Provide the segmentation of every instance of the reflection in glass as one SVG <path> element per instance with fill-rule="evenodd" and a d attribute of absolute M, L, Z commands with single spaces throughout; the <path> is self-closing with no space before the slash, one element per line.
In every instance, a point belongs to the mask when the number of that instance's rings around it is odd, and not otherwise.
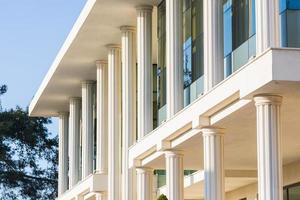
<path fill-rule="evenodd" d="M 223 15 L 224 37 L 224 76 L 226 77 L 235 71 L 248 62 L 248 60 L 255 56 L 256 52 L 255 37 L 256 30 L 255 26 L 255 0 L 223 0 Z"/>
<path fill-rule="evenodd" d="M 284 47 L 300 47 L 300 36 L 299 38 L 300 32 L 300 1 L 298 0 L 280 0 L 279 3 L 279 9 L 281 29 L 280 34 L 281 32 L 281 46 Z"/>
<path fill-rule="evenodd" d="M 204 62 L 203 57 L 204 53 L 203 48 L 203 1 L 197 0 L 184 0 L 183 13 L 183 60 L 184 82 L 184 106 L 186 106 L 191 102 L 195 100 L 199 95 L 203 93 L 203 84 Z"/>

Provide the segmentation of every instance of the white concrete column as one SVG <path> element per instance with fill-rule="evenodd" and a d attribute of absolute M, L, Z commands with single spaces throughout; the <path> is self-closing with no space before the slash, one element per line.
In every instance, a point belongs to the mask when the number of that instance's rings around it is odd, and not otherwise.
<path fill-rule="evenodd" d="M 96 195 L 96 200 L 107 200 L 107 193 L 103 192 L 104 193 L 100 193 Z"/>
<path fill-rule="evenodd" d="M 167 194 L 167 198 L 170 200 L 183 200 L 184 198 L 184 187 L 183 180 L 184 176 L 183 161 L 183 156 L 182 152 L 178 151 L 167 151 L 165 152 L 166 166 L 166 178 Z"/>
<path fill-rule="evenodd" d="M 266 200 L 282 200 L 283 197 L 282 192 L 282 165 L 281 150 L 280 119 L 280 108 L 282 100 L 282 97 L 278 96 L 273 96 L 264 95 L 260 96 L 256 96 L 254 99 L 257 111 L 257 153 L 258 175 L 258 184 L 259 198 Z"/>
<path fill-rule="evenodd" d="M 256 47 L 257 55 L 261 54 L 263 52 L 270 47 L 279 47 L 280 42 L 279 39 L 279 4 L 278 0 L 269 1 L 261 0 L 256 0 Z"/>
<path fill-rule="evenodd" d="M 182 0 L 166 0 L 166 67 L 166 85 L 167 89 L 166 90 L 167 94 L 166 98 L 167 102 L 167 118 L 171 118 L 175 114 L 183 108 L 183 37 L 182 33 L 183 29 L 182 20 Z"/>
<path fill-rule="evenodd" d="M 108 137 L 107 120 L 108 106 L 107 108 L 108 102 L 108 70 L 107 61 L 105 60 L 98 60 L 100 61 L 96 61 L 97 71 L 97 83 L 96 87 L 97 101 L 97 127 L 96 138 L 97 142 L 96 153 L 96 169 L 97 173 L 102 173 L 106 174 L 107 172 L 107 155 L 108 153 L 107 148 Z"/>
<path fill-rule="evenodd" d="M 223 0 L 204 0 L 203 3 L 204 21 L 203 19 L 204 25 L 204 89 L 206 93 L 214 86 L 222 80 L 224 76 L 224 69 L 223 64 L 224 66 L 223 39 Z"/>
<path fill-rule="evenodd" d="M 153 200 L 153 169 L 149 168 L 136 168 L 137 174 L 137 200 Z"/>
<path fill-rule="evenodd" d="M 152 11 L 153 7 L 148 5 L 145 5 L 136 7 L 137 11 L 137 52 L 138 74 L 138 109 L 138 138 L 139 140 L 151 131 L 153 130 L 153 97 L 152 76 L 153 72 L 152 59 Z"/>
<path fill-rule="evenodd" d="M 93 173 L 93 147 L 94 143 L 93 130 L 93 91 L 95 86 L 95 82 L 93 81 L 86 81 L 82 82 L 82 173 L 83 179 L 87 177 L 89 174 Z"/>
<path fill-rule="evenodd" d="M 80 162 L 79 158 L 80 148 L 80 116 L 81 102 L 81 98 L 75 97 L 70 99 L 70 103 L 69 107 L 70 107 L 69 128 L 69 188 L 72 188 L 79 180 L 79 172 Z"/>
<path fill-rule="evenodd" d="M 135 183 L 135 169 L 128 169 L 128 153 L 129 147 L 135 143 L 136 139 L 136 64 L 135 27 L 127 26 L 121 26 L 122 36 L 122 135 L 123 133 L 122 140 L 123 153 L 122 160 L 122 200 L 136 200 L 135 190 L 136 192 Z"/>
<path fill-rule="evenodd" d="M 202 129 L 203 136 L 204 152 L 204 191 L 205 199 L 210 200 L 225 200 L 224 173 L 224 135 L 221 130 L 213 127 L 210 127 Z"/>
<path fill-rule="evenodd" d="M 120 153 L 121 145 L 120 139 L 121 135 L 121 54 L 119 45 L 107 45 L 108 49 L 108 200 L 119 200 L 121 195 L 120 196 L 121 188 L 120 190 L 121 184 L 121 151 Z"/>
<path fill-rule="evenodd" d="M 69 114 L 64 112 L 60 113 L 59 114 L 59 153 L 58 172 L 58 196 L 59 196 L 65 192 L 68 188 L 68 126 Z"/>

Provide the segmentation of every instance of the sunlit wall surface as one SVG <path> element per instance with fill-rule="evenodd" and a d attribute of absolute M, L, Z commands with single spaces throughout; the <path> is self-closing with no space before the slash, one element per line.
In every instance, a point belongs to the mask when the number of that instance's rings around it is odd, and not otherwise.
<path fill-rule="evenodd" d="M 284 47 L 300 47 L 300 1 L 298 0 L 280 0 L 279 3 L 280 25 L 281 23 L 281 46 Z"/>
<path fill-rule="evenodd" d="M 228 76 L 233 72 L 248 62 L 251 58 L 255 56 L 256 52 L 256 40 L 255 35 L 256 31 L 255 26 L 255 0 L 223 0 L 223 15 L 224 37 L 224 77 Z"/>

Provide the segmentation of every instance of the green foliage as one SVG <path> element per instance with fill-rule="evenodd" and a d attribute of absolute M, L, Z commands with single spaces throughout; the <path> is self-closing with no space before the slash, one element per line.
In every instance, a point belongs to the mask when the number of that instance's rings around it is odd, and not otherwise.
<path fill-rule="evenodd" d="M 0 95 L 4 95 L 2 94 L 6 93 L 7 89 L 7 86 L 6 85 L 2 85 L 1 87 L 0 85 Z"/>
<path fill-rule="evenodd" d="M 161 194 L 158 198 L 157 200 L 168 200 L 166 196 L 163 194 Z"/>
<path fill-rule="evenodd" d="M 56 137 L 52 138 L 45 125 L 51 123 L 51 119 L 39 117 L 32 118 L 28 116 L 28 111 L 18 107 L 15 109 L 5 110 L 0 113 L 0 195 L 0 199 L 12 200 L 15 199 L 41 199 L 45 200 L 50 199 L 55 199 L 57 192 L 57 170 L 58 152 L 57 148 L 58 144 L 58 138 Z"/>

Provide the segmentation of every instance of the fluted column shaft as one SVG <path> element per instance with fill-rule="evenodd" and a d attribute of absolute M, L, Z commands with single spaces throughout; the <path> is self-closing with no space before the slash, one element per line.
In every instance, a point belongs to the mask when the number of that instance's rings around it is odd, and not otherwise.
<path fill-rule="evenodd" d="M 58 194 L 59 196 L 65 192 L 68 188 L 68 123 L 69 117 L 68 113 L 59 113 L 59 153 L 58 172 Z"/>
<path fill-rule="evenodd" d="M 97 143 L 96 152 L 96 169 L 97 173 L 107 173 L 107 153 L 108 155 L 107 148 L 108 137 L 107 120 L 107 114 L 108 110 L 107 106 L 108 102 L 108 70 L 107 61 L 103 60 L 98 60 L 100 61 L 96 61 L 97 71 L 97 82 L 96 86 L 97 102 L 97 126 L 96 139 Z"/>
<path fill-rule="evenodd" d="M 209 91 L 209 90 L 223 79 L 224 71 L 223 67 L 224 63 L 223 46 L 223 0 L 204 0 L 203 3 L 204 21 L 203 19 L 204 25 L 204 88 L 205 92 Z"/>
<path fill-rule="evenodd" d="M 167 151 L 165 152 L 166 164 L 166 176 L 167 194 L 167 198 L 170 200 L 183 200 L 184 198 L 184 189 L 183 180 L 184 176 L 183 161 L 183 155 L 181 152 L 171 151 Z"/>
<path fill-rule="evenodd" d="M 143 137 L 153 129 L 153 110 L 152 112 L 153 105 L 152 101 L 153 99 L 153 95 L 152 76 L 153 72 L 152 61 L 152 6 L 136 6 L 137 12 L 137 51 L 138 73 L 138 119 L 138 139 L 141 139 Z"/>
<path fill-rule="evenodd" d="M 183 28 L 182 21 L 182 0 L 166 0 L 166 61 L 167 71 L 166 75 L 167 95 L 166 94 L 167 101 L 166 106 L 167 104 L 167 118 L 171 118 L 175 114 L 183 108 L 183 51 L 182 42 L 183 38 L 182 33 Z"/>
<path fill-rule="evenodd" d="M 256 0 L 256 47 L 257 55 L 261 54 L 263 52 L 270 47 L 279 47 L 279 42 L 280 44 L 279 37 L 279 2 L 276 0 L 269 1 L 261 0 Z"/>
<path fill-rule="evenodd" d="M 134 169 L 128 169 L 128 153 L 129 147 L 135 143 L 136 139 L 136 63 L 135 28 L 128 26 L 121 27 L 122 35 L 122 133 L 123 135 L 122 140 L 123 146 L 122 167 L 122 200 L 136 200 L 135 189 L 135 173 Z"/>
<path fill-rule="evenodd" d="M 121 56 L 120 47 L 117 45 L 108 45 L 108 107 L 108 200 L 119 200 L 120 196 L 121 172 L 121 164 L 120 160 L 121 158 L 120 151 L 121 145 L 120 141 L 121 127 Z"/>
<path fill-rule="evenodd" d="M 137 200 L 153 200 L 153 170 L 149 168 L 137 168 Z"/>
<path fill-rule="evenodd" d="M 93 91 L 95 86 L 95 82 L 93 81 L 86 81 L 82 82 L 82 175 L 84 179 L 86 177 L 93 172 L 93 146 L 94 144 L 93 139 L 94 141 L 93 132 Z"/>
<path fill-rule="evenodd" d="M 280 109 L 282 97 L 278 96 L 268 96 L 257 96 L 254 98 L 257 111 L 257 147 L 258 181 L 258 190 L 260 199 L 269 200 L 282 200 L 282 169 L 281 146 L 280 123 Z"/>
<path fill-rule="evenodd" d="M 102 193 L 96 195 L 96 200 L 107 200 L 107 193 L 104 192 Z"/>
<path fill-rule="evenodd" d="M 204 189 L 204 193 L 205 199 L 210 200 L 225 200 L 224 173 L 224 135 L 220 129 L 210 127 L 202 129 L 203 136 L 204 150 Z"/>
<path fill-rule="evenodd" d="M 80 146 L 80 115 L 81 103 L 81 99 L 76 97 L 70 99 L 70 107 L 69 128 L 69 177 L 69 187 L 72 188 L 79 180 L 79 172 L 80 162 L 79 158 Z"/>

